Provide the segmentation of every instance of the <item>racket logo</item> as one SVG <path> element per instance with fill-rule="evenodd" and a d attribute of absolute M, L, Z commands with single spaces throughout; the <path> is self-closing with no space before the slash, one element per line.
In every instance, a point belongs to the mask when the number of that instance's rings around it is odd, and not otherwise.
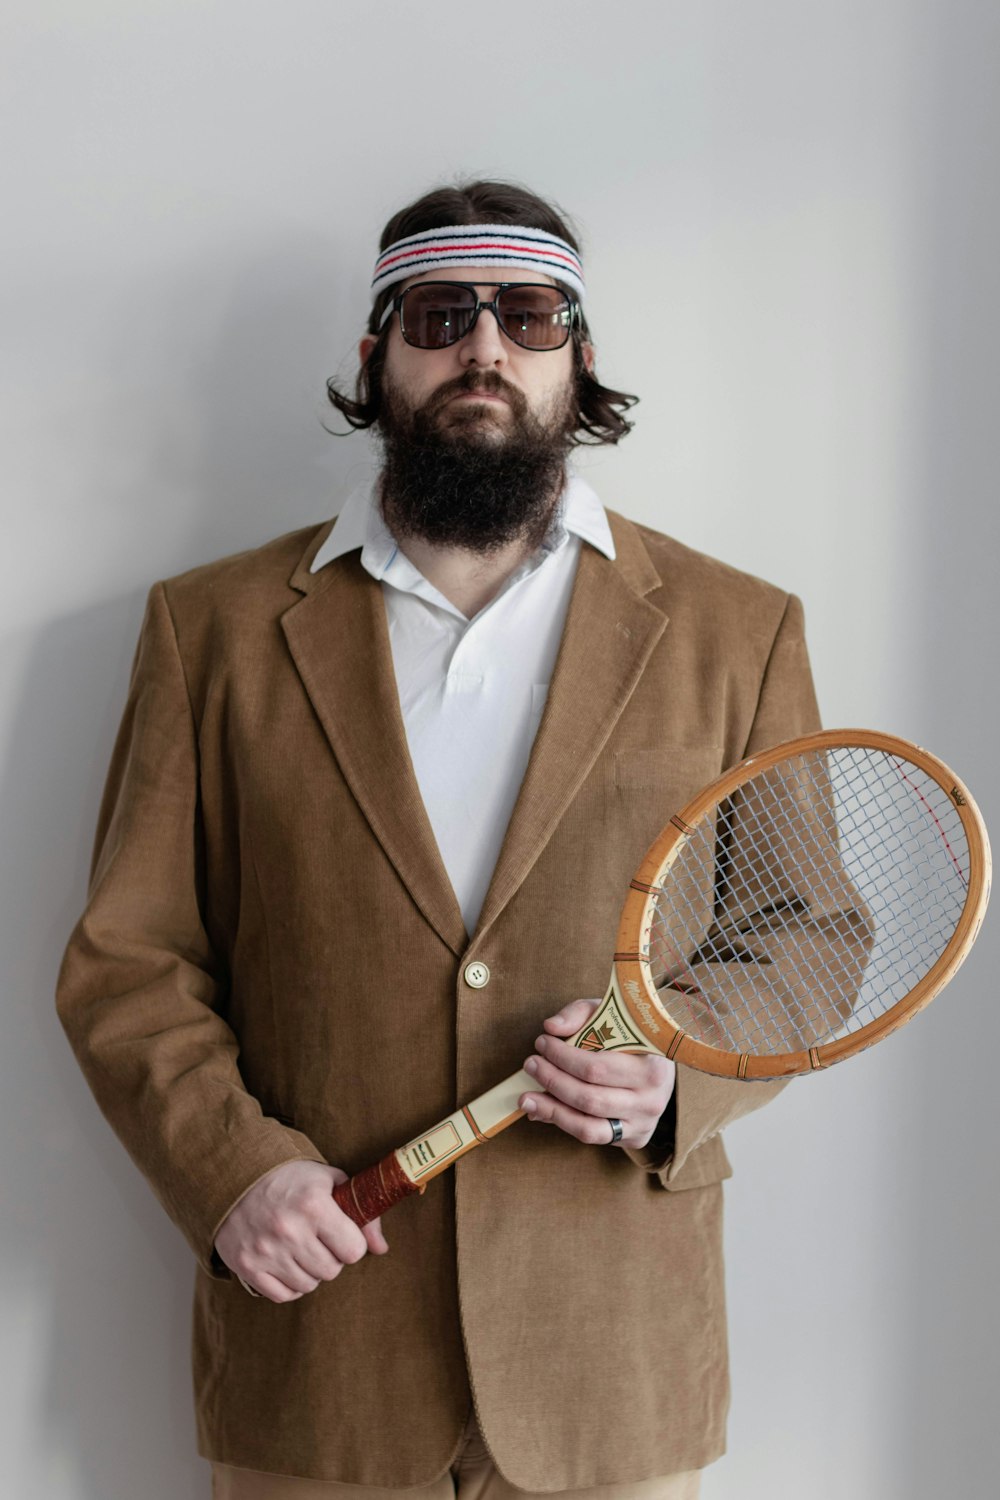
<path fill-rule="evenodd" d="M 952 787 L 950 794 L 956 805 L 962 807 L 967 805 L 967 800 L 957 785 Z"/>
<path fill-rule="evenodd" d="M 610 1023 L 605 1023 L 602 1027 L 591 1027 L 581 1039 L 578 1045 L 585 1050 L 603 1050 L 615 1040 L 615 1032 Z"/>
<path fill-rule="evenodd" d="M 658 1034 L 662 1028 L 660 1022 L 648 1000 L 641 991 L 637 982 L 633 979 L 627 979 L 624 988 L 633 1007 L 638 1010 L 649 1029 Z"/>

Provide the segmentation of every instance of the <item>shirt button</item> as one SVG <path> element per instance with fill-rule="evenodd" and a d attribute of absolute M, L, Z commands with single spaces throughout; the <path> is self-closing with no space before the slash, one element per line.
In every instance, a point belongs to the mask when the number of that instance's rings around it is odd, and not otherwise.
<path fill-rule="evenodd" d="M 487 965 L 479 960 L 468 963 L 464 971 L 465 982 L 474 989 L 483 989 L 490 981 L 490 971 Z"/>

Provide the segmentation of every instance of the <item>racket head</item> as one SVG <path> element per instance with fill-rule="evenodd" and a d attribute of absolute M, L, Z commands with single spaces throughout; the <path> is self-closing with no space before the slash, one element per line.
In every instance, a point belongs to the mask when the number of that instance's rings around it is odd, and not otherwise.
<path fill-rule="evenodd" d="M 714 1075 L 758 1080 L 795 1075 L 830 1066 L 881 1040 L 926 1006 L 955 973 L 975 940 L 989 899 L 991 860 L 987 829 L 973 797 L 943 761 L 906 740 L 867 730 L 828 730 L 797 738 L 746 759 L 709 785 L 676 814 L 654 842 L 633 877 L 618 928 L 614 976 L 619 999 L 648 1045 L 672 1058 Z"/>

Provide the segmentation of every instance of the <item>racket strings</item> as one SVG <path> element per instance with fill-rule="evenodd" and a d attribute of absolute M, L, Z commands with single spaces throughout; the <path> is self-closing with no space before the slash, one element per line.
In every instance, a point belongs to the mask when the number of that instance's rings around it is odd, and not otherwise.
<path fill-rule="evenodd" d="M 715 875 L 715 920 L 692 956 L 692 964 L 742 965 L 776 963 L 790 942 L 797 944 L 799 960 L 812 982 L 807 991 L 797 990 L 791 974 L 780 989 L 773 974 L 744 967 L 735 973 L 735 995 L 715 993 L 707 1010 L 704 973 L 689 973 L 688 980 L 703 989 L 688 994 L 683 1029 L 709 1028 L 705 1039 L 731 1050 L 770 1050 L 769 1039 L 776 1035 L 789 1044 L 817 1031 L 816 1018 L 810 1015 L 811 992 L 823 993 L 828 1006 L 844 987 L 843 976 L 832 966 L 828 936 L 816 941 L 823 906 L 836 915 L 856 904 L 854 891 L 832 890 L 828 879 L 822 892 L 816 879 L 815 830 L 810 827 L 808 846 L 803 831 L 802 775 L 786 775 L 782 791 L 794 798 L 795 818 L 781 818 L 772 775 L 768 783 L 759 782 L 750 798 L 745 791 L 727 808 L 719 809 L 716 822 L 707 820 L 698 827 L 702 842 L 699 863 L 706 868 L 718 833 Z M 839 921 L 840 948 L 856 949 L 849 918 Z M 681 1007 L 671 995 L 669 1007 L 679 1023 Z M 674 883 L 673 892 L 683 898 L 688 891 Z M 802 879 L 802 870 L 811 871 L 811 880 Z M 695 915 L 688 897 L 688 916 Z M 770 941 L 763 949 L 760 940 L 766 936 Z M 808 893 L 811 903 L 795 892 Z"/>
<path fill-rule="evenodd" d="M 674 1023 L 696 1039 L 724 1050 L 764 1054 L 802 1050 L 857 1031 L 879 1019 L 927 973 L 948 944 L 964 908 L 969 876 L 969 850 L 962 821 L 948 793 L 922 769 L 896 755 L 866 747 L 839 747 L 801 754 L 753 776 L 701 819 L 661 877 L 661 892 L 651 900 L 643 953 L 662 1004 Z"/>

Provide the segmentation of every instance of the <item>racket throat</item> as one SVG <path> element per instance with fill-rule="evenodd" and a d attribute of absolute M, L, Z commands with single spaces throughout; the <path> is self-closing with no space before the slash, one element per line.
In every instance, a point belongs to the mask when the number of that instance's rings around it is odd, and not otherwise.
<path fill-rule="evenodd" d="M 642 1036 L 633 1023 L 619 991 L 616 972 L 613 971 L 606 993 L 596 1012 L 570 1041 L 571 1045 L 588 1051 L 619 1050 L 650 1052 L 656 1051 Z"/>

